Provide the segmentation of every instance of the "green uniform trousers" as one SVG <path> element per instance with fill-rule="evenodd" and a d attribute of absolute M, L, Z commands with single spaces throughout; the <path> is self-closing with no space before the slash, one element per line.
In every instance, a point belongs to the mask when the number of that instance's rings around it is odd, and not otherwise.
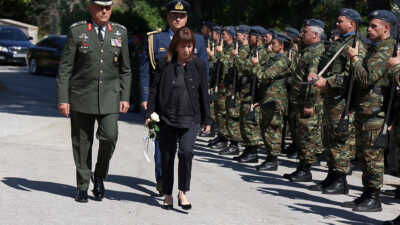
<path fill-rule="evenodd" d="M 240 127 L 242 136 L 244 141 L 247 146 L 264 146 L 264 144 L 263 140 L 261 136 L 261 128 L 259 123 L 261 116 L 261 112 L 260 107 L 256 107 L 255 110 L 255 121 L 251 121 L 247 119 L 247 116 L 250 110 L 252 104 L 243 102 L 241 104 L 241 114 Z"/>
<path fill-rule="evenodd" d="M 118 125 L 117 125 L 119 114 L 114 114 L 98 115 L 88 114 L 72 111 L 71 114 L 71 131 L 73 154 L 76 167 L 77 185 L 78 189 L 83 190 L 87 190 L 90 182 L 90 175 L 92 167 L 92 150 L 94 131 L 94 125 L 96 120 L 98 123 L 98 127 L 96 136 L 99 141 L 99 151 L 94 173 L 95 176 L 104 178 L 107 176 L 109 168 L 109 162 L 113 154 L 116 145 L 118 134 Z"/>

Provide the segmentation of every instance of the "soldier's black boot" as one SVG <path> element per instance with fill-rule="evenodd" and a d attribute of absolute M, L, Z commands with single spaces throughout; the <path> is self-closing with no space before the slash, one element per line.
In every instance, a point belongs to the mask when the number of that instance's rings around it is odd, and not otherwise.
<path fill-rule="evenodd" d="M 247 146 L 243 153 L 239 156 L 238 157 L 234 157 L 233 160 L 237 160 L 238 162 L 245 163 L 256 163 L 258 162 L 257 149 L 255 146 L 249 146 L 248 148 Z"/>
<path fill-rule="evenodd" d="M 226 137 L 222 135 L 221 136 L 220 140 L 213 145 L 209 146 L 210 147 L 213 149 L 219 149 L 224 148 L 228 146 L 228 141 Z"/>
<path fill-rule="evenodd" d="M 260 165 L 256 166 L 256 169 L 259 171 L 277 171 L 278 169 L 279 162 L 278 161 L 278 157 L 270 154 L 264 162 Z"/>
<path fill-rule="evenodd" d="M 382 211 L 382 208 L 379 193 L 380 195 L 380 190 L 372 189 L 367 191 L 368 193 L 364 199 L 352 209 L 353 211 L 360 212 L 378 212 Z"/>
<path fill-rule="evenodd" d="M 400 216 L 396 217 L 394 220 L 388 221 L 386 221 L 382 224 L 385 225 L 400 225 Z"/>
<path fill-rule="evenodd" d="M 239 151 L 238 142 L 234 141 L 231 141 L 229 147 L 223 149 L 218 153 L 221 155 L 238 155 L 239 153 Z"/>
<path fill-rule="evenodd" d="M 80 190 L 78 189 L 75 197 L 75 201 L 82 203 L 87 203 L 88 201 L 88 195 L 86 190 Z"/>
<path fill-rule="evenodd" d="M 326 178 L 322 181 L 314 185 L 310 186 L 310 190 L 315 191 L 322 191 L 323 188 L 329 186 L 333 179 L 333 171 L 331 171 L 329 170 Z"/>
<path fill-rule="evenodd" d="M 337 172 L 333 172 L 333 175 L 332 182 L 330 182 L 330 184 L 325 187 L 322 187 L 322 193 L 325 194 L 348 194 L 349 190 L 345 173 Z"/>
<path fill-rule="evenodd" d="M 92 191 L 94 195 L 95 199 L 95 200 L 99 201 L 103 201 L 102 200 L 104 196 L 105 191 L 103 179 L 102 177 L 94 176 L 94 189 Z"/>
<path fill-rule="evenodd" d="M 357 205 L 361 203 L 366 198 L 367 198 L 368 193 L 364 190 L 360 197 L 355 198 L 353 201 L 344 202 L 342 205 L 343 207 L 348 208 L 353 208 Z"/>
<path fill-rule="evenodd" d="M 312 165 L 301 163 L 293 173 L 289 174 L 285 174 L 282 176 L 292 182 L 310 182 L 312 181 L 311 166 Z"/>

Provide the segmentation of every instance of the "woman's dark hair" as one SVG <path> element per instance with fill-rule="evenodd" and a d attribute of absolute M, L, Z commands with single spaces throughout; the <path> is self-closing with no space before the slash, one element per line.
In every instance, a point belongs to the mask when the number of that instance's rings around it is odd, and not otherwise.
<path fill-rule="evenodd" d="M 184 43 L 192 43 L 193 45 L 193 52 L 191 53 L 190 60 L 193 58 L 194 54 L 194 50 L 196 46 L 196 42 L 194 34 L 188 27 L 182 27 L 176 31 L 170 44 L 169 47 L 167 55 L 168 58 L 168 62 L 171 62 L 174 57 L 176 56 L 177 52 L 178 51 L 176 51 L 179 44 Z"/>

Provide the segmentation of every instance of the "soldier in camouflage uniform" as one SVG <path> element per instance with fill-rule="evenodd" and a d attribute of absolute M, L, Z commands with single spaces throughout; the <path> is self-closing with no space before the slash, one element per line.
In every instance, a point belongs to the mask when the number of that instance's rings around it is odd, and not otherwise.
<path fill-rule="evenodd" d="M 346 133 L 341 132 L 337 129 L 340 123 L 340 118 L 342 117 L 345 110 L 347 95 L 346 89 L 351 71 L 351 65 L 350 60 L 347 56 L 347 48 L 352 45 L 356 36 L 357 27 L 361 20 L 360 14 L 355 9 L 341 9 L 336 24 L 340 34 L 339 38 L 332 43 L 322 59 L 320 65 L 321 70 L 337 52 L 341 51 L 337 58 L 333 62 L 329 68 L 315 84 L 316 87 L 321 89 L 323 100 L 323 116 L 324 144 L 329 151 L 328 158 L 328 166 L 329 168 L 327 177 L 319 184 L 311 188 L 314 190 L 321 190 L 326 194 L 348 194 L 348 189 L 346 175 L 350 173 L 351 167 L 351 160 L 353 156 L 351 143 L 354 139 L 354 127 L 352 123 L 349 123 L 350 129 Z M 364 58 L 366 53 L 366 48 L 364 43 L 360 40 L 359 50 L 358 54 L 360 58 Z M 310 75 L 309 79 L 318 79 L 315 73 Z M 353 121 L 353 114 L 350 113 L 351 121 Z"/>
<path fill-rule="evenodd" d="M 217 114 L 217 122 L 219 126 L 219 130 L 226 141 L 225 142 L 221 141 L 212 146 L 212 148 L 220 148 L 222 152 L 224 149 L 228 147 L 227 145 L 229 134 L 227 124 L 227 97 L 230 96 L 230 92 L 228 88 L 225 84 L 228 78 L 230 70 L 232 67 L 233 62 L 232 57 L 232 53 L 234 49 L 234 39 L 236 35 L 235 28 L 231 26 L 223 27 L 223 40 L 222 45 L 216 47 L 216 51 L 219 56 L 219 61 L 222 65 L 222 72 L 219 76 L 218 87 Z"/>
<path fill-rule="evenodd" d="M 226 87 L 229 91 L 227 102 L 227 126 L 229 134 L 228 138 L 230 141 L 230 147 L 219 152 L 219 154 L 224 155 L 235 155 L 239 154 L 239 150 L 238 143 L 243 141 L 240 129 L 240 109 L 239 86 L 240 76 L 238 68 L 238 60 L 243 60 L 247 58 L 250 53 L 250 48 L 248 42 L 248 36 L 250 29 L 250 27 L 246 25 L 241 25 L 237 27 L 237 39 L 236 43 L 238 44 L 232 53 L 232 67 L 230 68 L 229 79 L 226 79 Z"/>
<path fill-rule="evenodd" d="M 348 207 L 359 212 L 374 212 L 382 210 L 380 198 L 379 199 L 380 190 L 383 184 L 384 166 L 384 149 L 375 146 L 375 141 L 379 133 L 384 121 L 384 112 L 382 108 L 384 99 L 383 90 L 389 86 L 390 80 L 386 65 L 388 60 L 393 53 L 395 42 L 391 37 L 391 29 L 397 23 L 397 18 L 392 12 L 385 10 L 376 10 L 369 15 L 370 21 L 368 32 L 369 37 L 373 43 L 368 49 L 367 56 L 363 59 L 358 56 L 359 44 L 354 48 L 348 48 L 348 55 L 351 59 L 353 65 L 356 84 L 360 86 L 359 99 L 360 103 L 355 115 L 357 153 L 363 173 L 362 178 L 363 187 L 364 187 L 362 195 L 353 201 L 343 203 L 344 207 Z"/>
<path fill-rule="evenodd" d="M 317 161 L 317 154 L 320 153 L 322 147 L 321 138 L 321 122 L 320 113 L 322 106 L 319 91 L 310 85 L 305 85 L 300 82 L 308 81 L 308 74 L 318 72 L 318 67 L 321 57 L 325 50 L 324 45 L 321 40 L 321 36 L 324 32 L 324 23 L 317 19 L 310 19 L 306 21 L 302 38 L 306 47 L 300 52 L 294 75 L 290 77 L 289 82 L 291 89 L 290 98 L 292 106 L 291 110 L 294 110 L 296 114 L 296 140 L 300 150 L 299 155 L 300 160 L 296 170 L 290 174 L 284 174 L 284 177 L 292 181 L 308 182 L 312 180 L 310 169 L 312 164 Z"/>
<path fill-rule="evenodd" d="M 288 100 L 287 96 L 286 85 L 287 77 L 290 72 L 290 61 L 287 55 L 290 45 L 291 40 L 285 35 L 279 34 L 272 40 L 271 49 L 275 54 L 275 56 L 271 58 L 267 64 L 263 65 L 258 65 L 258 58 L 253 58 L 252 61 L 255 65 L 253 68 L 253 72 L 259 80 L 257 90 L 257 102 L 261 110 L 261 117 L 259 122 L 261 126 L 261 133 L 265 145 L 269 153 L 267 159 L 260 165 L 256 167 L 257 170 L 262 171 L 276 171 L 278 168 L 278 156 L 281 152 L 283 125 L 283 119 L 287 111 Z"/>
<path fill-rule="evenodd" d="M 266 49 L 262 50 L 264 40 L 263 38 L 266 34 L 266 30 L 259 26 L 253 26 L 250 31 L 249 40 L 252 54 L 251 54 L 246 58 L 237 60 L 240 76 L 240 91 L 239 95 L 241 104 L 240 113 L 240 125 L 242 137 L 246 146 L 244 151 L 239 157 L 234 157 L 233 159 L 243 163 L 258 162 L 257 151 L 262 149 L 264 144 L 261 135 L 261 131 L 259 121 L 261 116 L 259 107 L 255 108 L 255 119 L 250 121 L 247 117 L 252 107 L 252 101 L 254 96 L 251 96 L 252 79 L 256 79 L 255 75 L 252 72 L 253 65 L 251 59 L 252 55 L 254 56 L 258 55 L 259 59 L 260 65 L 264 65 L 268 60 L 270 56 Z"/>

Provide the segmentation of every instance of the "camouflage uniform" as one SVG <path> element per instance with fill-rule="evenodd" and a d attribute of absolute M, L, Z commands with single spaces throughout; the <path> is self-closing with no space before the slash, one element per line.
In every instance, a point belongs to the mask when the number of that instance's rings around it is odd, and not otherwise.
<path fill-rule="evenodd" d="M 260 105 L 262 114 L 261 119 L 259 122 L 261 126 L 261 133 L 265 145 L 270 154 L 277 157 L 281 151 L 281 147 L 283 124 L 283 118 L 287 111 L 288 99 L 287 101 L 286 81 L 286 77 L 290 71 L 289 68 L 290 62 L 287 56 L 283 54 L 278 54 L 271 58 L 269 62 L 264 66 L 260 65 L 253 67 L 253 72 L 257 77 L 259 81 L 258 88 L 259 96 L 257 101 Z"/>
<path fill-rule="evenodd" d="M 323 104 L 323 132 L 324 146 L 329 149 L 328 164 L 330 171 L 335 171 L 344 174 L 348 174 L 350 171 L 350 162 L 354 155 L 352 149 L 354 145 L 355 135 L 355 129 L 353 124 L 354 114 L 350 114 L 349 132 L 346 134 L 339 134 L 335 131 L 339 124 L 341 116 L 344 111 L 347 97 L 346 89 L 346 80 L 348 79 L 350 72 L 350 61 L 347 56 L 348 47 L 353 43 L 354 37 L 354 33 L 350 33 L 342 37 L 332 43 L 320 63 L 320 69 L 322 69 L 340 48 L 345 45 L 346 46 L 341 53 L 330 66 L 328 71 L 322 75 L 327 79 L 327 88 L 322 90 Z M 365 45 L 360 40 L 359 53 L 359 57 L 364 59 L 366 52 Z"/>
<path fill-rule="evenodd" d="M 311 164 L 317 160 L 316 155 L 321 152 L 322 145 L 321 134 L 321 122 L 320 113 L 322 109 L 322 103 L 319 95 L 319 91 L 309 85 L 303 85 L 298 82 L 303 82 L 308 80 L 308 76 L 310 72 L 318 73 L 318 66 L 321 57 L 325 50 L 323 43 L 319 42 L 308 46 L 299 53 L 298 60 L 294 74 L 289 79 L 289 86 L 291 87 L 289 96 L 290 103 L 292 107 L 293 113 L 296 113 L 296 134 L 295 139 L 300 148 L 299 159 L 300 157 L 300 163 Z M 304 116 L 304 107 L 314 109 L 314 114 L 310 116 Z"/>
<path fill-rule="evenodd" d="M 247 146 L 251 147 L 258 146 L 263 146 L 264 144 L 263 140 L 261 136 L 261 131 L 259 122 L 261 117 L 261 112 L 260 107 L 255 107 L 255 113 L 256 117 L 255 121 L 251 121 L 246 118 L 250 110 L 252 97 L 251 94 L 251 85 L 252 79 L 256 78 L 251 69 L 255 66 L 251 63 L 252 54 L 245 59 L 239 58 L 238 61 L 238 66 L 241 76 L 240 75 L 241 88 L 239 96 L 241 104 L 240 112 L 241 118 L 240 124 L 242 137 L 245 142 Z M 268 60 L 270 56 L 264 47 L 257 47 L 250 50 L 254 53 L 258 49 L 259 53 L 260 65 L 264 65 Z"/>
<path fill-rule="evenodd" d="M 236 90 L 236 93 L 230 93 L 229 92 L 227 103 L 228 103 L 227 108 L 228 117 L 227 124 L 229 135 L 228 134 L 229 140 L 230 140 L 238 142 L 242 142 L 243 140 L 240 127 L 241 114 L 240 113 L 241 105 L 239 93 L 239 90 Z M 243 60 L 247 59 L 250 54 L 250 49 L 249 45 L 244 45 L 246 46 L 240 46 L 239 49 L 238 56 L 236 56 L 233 60 L 233 64 L 232 66 L 238 67 L 239 60 Z M 234 94 L 235 98 L 235 104 L 234 106 L 230 104 L 231 98 L 232 98 L 232 94 Z M 239 72 L 236 86 L 238 87 L 240 84 L 239 85 L 240 79 L 240 70 Z M 233 89 L 232 84 L 231 84 L 227 86 L 232 90 Z"/>
<path fill-rule="evenodd" d="M 363 172 L 362 181 L 364 188 L 368 190 L 380 190 L 383 184 L 384 164 L 384 149 L 374 147 L 375 141 L 379 133 L 384 121 L 384 114 L 381 107 L 383 106 L 383 88 L 389 86 L 389 79 L 385 65 L 392 53 L 395 42 L 393 39 L 389 38 L 370 47 L 364 60 L 359 60 L 353 64 L 354 68 L 356 82 L 361 86 L 360 95 L 360 105 L 356 112 L 355 117 L 357 155 L 362 167 Z"/>

